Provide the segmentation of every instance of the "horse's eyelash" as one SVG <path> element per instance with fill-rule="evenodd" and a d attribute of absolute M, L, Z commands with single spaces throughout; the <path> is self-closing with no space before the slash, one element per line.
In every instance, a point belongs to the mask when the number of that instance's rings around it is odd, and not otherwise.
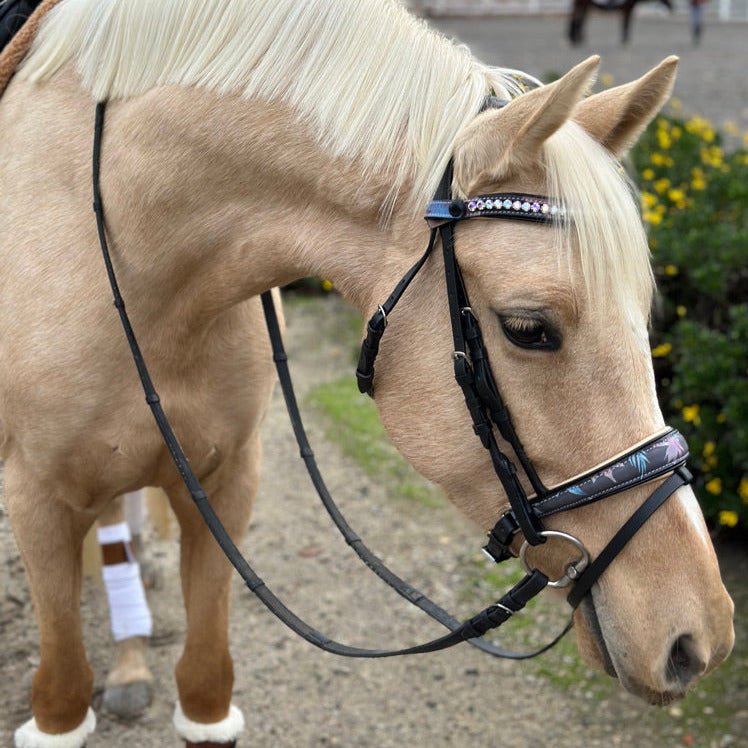
<path fill-rule="evenodd" d="M 526 332 L 534 330 L 542 326 L 542 322 L 537 319 L 529 317 L 511 316 L 509 317 L 502 317 L 502 322 L 510 328 L 519 332 Z"/>

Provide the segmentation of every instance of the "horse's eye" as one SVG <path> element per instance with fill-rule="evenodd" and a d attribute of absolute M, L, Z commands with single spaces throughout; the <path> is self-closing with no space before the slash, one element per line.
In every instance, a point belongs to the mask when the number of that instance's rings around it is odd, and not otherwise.
<path fill-rule="evenodd" d="M 557 331 L 546 322 L 537 318 L 522 316 L 500 316 L 501 328 L 509 341 L 522 348 L 534 349 L 557 350 L 561 343 L 560 336 Z"/>

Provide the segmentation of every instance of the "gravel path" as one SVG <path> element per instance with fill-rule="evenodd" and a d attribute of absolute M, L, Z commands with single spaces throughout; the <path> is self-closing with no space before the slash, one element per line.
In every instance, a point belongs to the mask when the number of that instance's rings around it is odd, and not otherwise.
<path fill-rule="evenodd" d="M 622 692 L 601 702 L 575 688 L 552 686 L 530 665 L 494 661 L 467 647 L 425 657 L 369 662 L 346 660 L 319 652 L 287 631 L 236 580 L 231 632 L 236 668 L 235 701 L 244 711 L 249 727 L 243 745 L 309 748 L 335 745 L 377 748 L 411 745 L 417 748 L 515 746 L 677 746 L 686 743 L 675 711 L 672 725 L 653 735 L 649 709 Z M 312 496 L 277 392 L 265 430 L 265 476 L 246 546 L 263 577 L 304 617 L 330 634 L 355 644 L 406 644 L 440 634 L 442 630 L 390 592 L 363 567 L 338 537 Z M 603 68 L 619 82 L 635 77 L 672 51 L 684 58 L 677 93 L 688 110 L 708 115 L 719 123 L 730 118 L 748 124 L 748 78 L 743 74 L 746 25 L 709 27 L 703 47 L 692 50 L 684 22 L 639 18 L 630 49 L 619 48 L 617 22 L 595 16 L 588 30 L 589 49 L 571 51 L 563 41 L 563 19 L 437 20 L 442 29 L 467 41 L 482 59 L 539 73 L 564 70 L 593 51 L 603 53 Z M 361 476 L 354 464 L 322 437 L 322 425 L 310 417 L 310 431 L 325 477 L 353 524 L 394 569 L 445 605 L 466 615 L 484 600 L 467 607 L 458 598 L 465 581 L 466 559 L 472 559 L 483 538 L 448 507 L 427 508 L 389 497 L 379 483 Z M 128 726 L 99 713 L 99 730 L 88 747 L 133 745 L 147 748 L 177 745 L 170 725 L 175 693 L 172 675 L 183 634 L 181 599 L 176 570 L 177 542 L 152 540 L 148 552 L 164 573 L 163 586 L 150 597 L 157 625 L 149 660 L 158 680 L 154 704 L 144 717 Z M 36 631 L 19 559 L 4 514 L 0 511 L 0 745 L 11 745 L 11 729 L 28 717 L 28 686 L 36 655 Z M 352 371 L 349 351 L 318 332 L 334 329 L 339 302 L 331 298 L 290 308 L 288 349 L 302 396 L 318 383 Z M 102 686 L 111 649 L 103 592 L 89 581 L 83 595 L 85 634 L 98 688 Z M 734 735 L 746 735 L 746 713 L 737 713 Z M 715 741 L 711 738 L 693 745 L 739 745 L 740 737 Z M 546 654 L 546 666 L 553 671 L 560 655 Z"/>
<path fill-rule="evenodd" d="M 488 63 L 520 69 L 541 77 L 551 70 L 561 74 L 591 54 L 601 54 L 601 72 L 611 74 L 615 84 L 624 83 L 641 75 L 668 55 L 676 53 L 681 59 L 674 95 L 683 102 L 685 111 L 708 117 L 720 126 L 727 120 L 735 121 L 743 130 L 748 130 L 748 77 L 745 73 L 748 23 L 707 23 L 702 44 L 698 47 L 692 46 L 687 18 L 638 13 L 634 18 L 631 43 L 625 48 L 619 42 L 620 23 L 617 14 L 593 13 L 589 19 L 586 44 L 573 49 L 565 39 L 566 19 L 561 17 L 502 17 L 457 19 L 437 18 L 430 21 L 445 33 L 466 42 L 476 56 Z"/>

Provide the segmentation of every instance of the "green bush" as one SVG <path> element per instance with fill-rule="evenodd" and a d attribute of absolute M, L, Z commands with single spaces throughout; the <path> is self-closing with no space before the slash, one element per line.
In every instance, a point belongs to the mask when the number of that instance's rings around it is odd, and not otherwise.
<path fill-rule="evenodd" d="M 641 193 L 643 218 L 648 225 L 660 296 L 654 316 L 653 353 L 659 396 L 668 422 L 680 429 L 688 439 L 691 449 L 691 466 L 696 477 L 695 488 L 707 517 L 721 525 L 748 524 L 748 150 L 748 135 L 743 137 L 743 147 L 726 152 L 722 145 L 727 136 L 737 142 L 736 128 L 727 126 L 725 136 L 716 131 L 707 120 L 697 117 L 688 120 L 671 115 L 658 117 L 633 152 L 632 159 Z"/>

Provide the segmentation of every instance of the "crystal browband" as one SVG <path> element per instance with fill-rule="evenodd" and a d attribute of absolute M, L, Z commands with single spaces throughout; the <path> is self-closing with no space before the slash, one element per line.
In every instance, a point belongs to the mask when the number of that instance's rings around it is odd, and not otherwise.
<path fill-rule="evenodd" d="M 456 221 L 477 217 L 490 217 L 513 218 L 543 222 L 550 222 L 564 219 L 567 213 L 563 207 L 546 197 L 534 195 L 508 194 L 492 194 L 473 197 L 463 200 L 435 200 L 429 203 L 424 217 L 431 227 L 435 228 L 447 222 Z"/>

